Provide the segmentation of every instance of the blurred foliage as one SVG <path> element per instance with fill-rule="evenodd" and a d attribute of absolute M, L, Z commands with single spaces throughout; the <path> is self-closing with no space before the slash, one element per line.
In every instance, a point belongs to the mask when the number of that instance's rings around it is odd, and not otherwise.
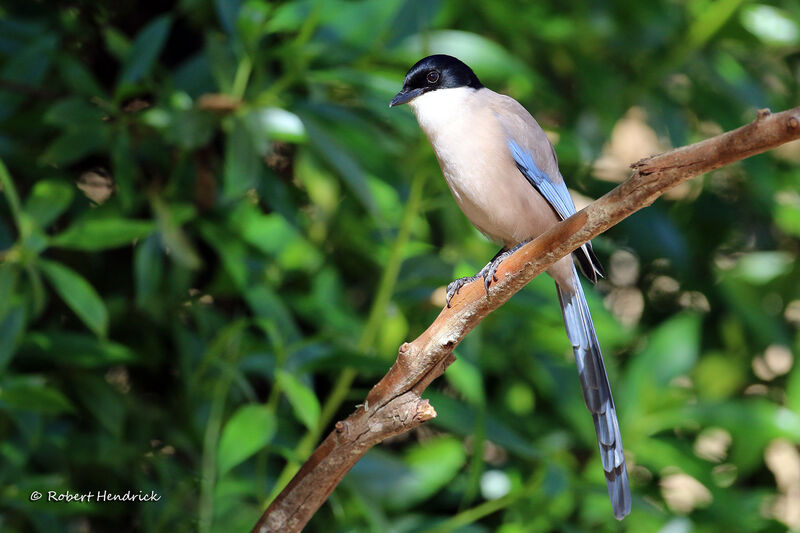
<path fill-rule="evenodd" d="M 626 165 L 650 152 L 693 142 L 753 119 L 757 108 L 784 109 L 798 104 L 800 7 L 792 1 L 758 4 L 730 0 L 579 2 L 345 0 L 183 0 L 164 4 L 79 0 L 46 3 L 10 1 L 0 5 L 0 254 L 0 528 L 4 531 L 247 531 L 337 417 L 346 416 L 390 365 L 400 343 L 416 336 L 438 315 L 446 282 L 479 269 L 497 250 L 471 227 L 450 197 L 431 151 L 408 110 L 386 107 L 411 63 L 430 52 L 453 53 L 469 63 L 488 86 L 521 100 L 554 138 L 563 173 L 576 193 L 597 198 L 626 175 Z M 307 531 L 444 532 L 633 531 L 696 532 L 800 530 L 800 366 L 793 364 L 800 347 L 800 149 L 796 143 L 694 180 L 594 241 L 610 275 L 589 294 L 617 403 L 632 477 L 634 513 L 619 525 L 611 515 L 590 418 L 585 410 L 552 284 L 544 275 L 483 322 L 457 349 L 458 360 L 428 392 L 439 418 L 372 451 L 357 465 L 310 523 Z M 158 503 L 48 502 L 47 491 L 96 492 L 157 492 Z"/>

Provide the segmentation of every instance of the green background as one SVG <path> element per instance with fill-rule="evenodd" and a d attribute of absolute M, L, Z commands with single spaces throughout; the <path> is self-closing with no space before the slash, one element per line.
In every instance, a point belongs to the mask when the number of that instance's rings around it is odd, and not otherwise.
<path fill-rule="evenodd" d="M 334 421 L 349 414 L 391 364 L 402 341 L 414 339 L 437 316 L 448 281 L 477 271 L 497 250 L 473 229 L 452 200 L 433 155 L 408 108 L 387 108 L 409 66 L 428 53 L 449 52 L 468 62 L 487 86 L 515 97 L 533 113 L 555 141 L 562 172 L 582 205 L 611 189 L 638 157 L 694 142 L 751 121 L 759 108 L 784 109 L 798 104 L 800 5 L 790 1 L 761 4 L 732 0 L 576 2 L 344 0 L 287 2 L 186 0 L 161 4 L 87 1 L 5 2 L 0 7 L 0 323 L 0 530 L 17 531 L 246 531 Z M 427 392 L 438 418 L 367 453 L 308 525 L 310 532 L 419 532 L 660 531 L 665 533 L 800 530 L 800 367 L 793 365 L 800 346 L 800 148 L 795 144 L 697 178 L 593 241 L 610 276 L 587 294 L 614 390 L 631 477 L 633 513 L 620 524 L 611 515 L 590 416 L 586 413 L 551 279 L 543 275 L 483 322 L 457 349 L 458 361 Z M 158 503 L 30 502 L 31 492 L 157 492 Z"/>

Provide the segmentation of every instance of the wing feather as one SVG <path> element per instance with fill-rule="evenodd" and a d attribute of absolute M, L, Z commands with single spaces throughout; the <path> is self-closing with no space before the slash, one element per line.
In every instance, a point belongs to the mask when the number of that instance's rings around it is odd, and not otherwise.
<path fill-rule="evenodd" d="M 508 148 L 513 159 L 522 176 L 545 198 L 559 218 L 563 220 L 574 214 L 576 210 L 573 200 L 558 169 L 558 162 L 553 146 L 536 120 L 514 99 L 506 97 L 494 100 L 494 112 L 506 135 Z M 593 283 L 605 275 L 601 265 L 594 253 L 590 241 L 576 250 L 575 255 L 583 272 Z"/>

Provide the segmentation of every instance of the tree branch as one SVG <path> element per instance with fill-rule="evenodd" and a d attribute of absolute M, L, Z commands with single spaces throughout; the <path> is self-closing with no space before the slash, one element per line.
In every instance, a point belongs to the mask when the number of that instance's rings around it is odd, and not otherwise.
<path fill-rule="evenodd" d="M 420 397 L 429 384 L 443 373 L 454 360 L 453 350 L 479 322 L 556 261 L 653 201 L 670 189 L 691 178 L 800 138 L 800 107 L 774 114 L 762 109 L 755 121 L 740 128 L 694 144 L 644 159 L 632 165 L 633 175 L 619 186 L 571 217 L 561 222 L 523 247 L 501 264 L 487 297 L 482 280 L 466 285 L 453 299 L 451 308 L 445 308 L 427 330 L 415 340 L 400 347 L 397 360 L 388 372 L 370 391 L 363 405 L 345 420 L 337 422 L 333 430 L 264 513 L 253 529 L 253 533 L 300 531 L 353 465 L 373 446 L 386 438 L 409 430 L 436 416 L 433 407 Z"/>

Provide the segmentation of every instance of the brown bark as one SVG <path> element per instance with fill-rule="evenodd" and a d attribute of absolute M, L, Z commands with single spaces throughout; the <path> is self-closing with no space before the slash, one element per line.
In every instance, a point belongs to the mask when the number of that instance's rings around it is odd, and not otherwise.
<path fill-rule="evenodd" d="M 691 178 L 800 138 L 800 107 L 774 114 L 762 109 L 755 121 L 740 128 L 697 143 L 644 159 L 632 165 L 633 175 L 619 186 L 568 219 L 563 221 L 523 247 L 502 263 L 487 296 L 482 280 L 463 287 L 453 299 L 451 308 L 444 308 L 430 327 L 415 340 L 400 347 L 397 360 L 388 372 L 370 391 L 363 405 L 345 420 L 336 423 L 335 428 L 315 451 L 289 484 L 270 505 L 253 529 L 253 533 L 300 531 L 351 467 L 373 446 L 388 437 L 407 431 L 436 416 L 434 408 L 419 396 L 454 361 L 453 350 L 480 321 L 548 267 L 586 242 L 652 202 L 671 188 Z"/>

